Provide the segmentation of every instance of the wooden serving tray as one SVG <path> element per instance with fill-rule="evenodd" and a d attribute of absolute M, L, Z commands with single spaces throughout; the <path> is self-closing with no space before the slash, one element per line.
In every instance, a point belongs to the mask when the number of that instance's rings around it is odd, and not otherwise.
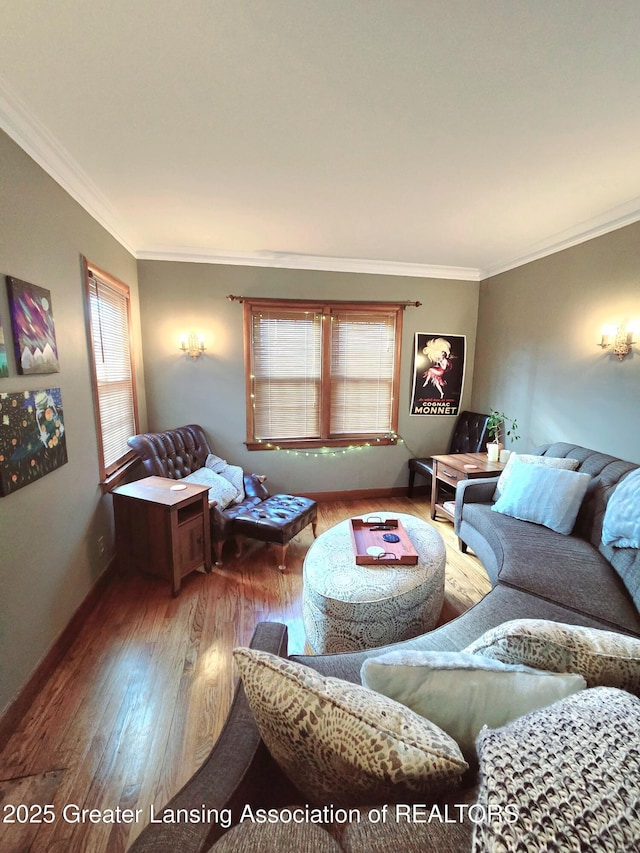
<path fill-rule="evenodd" d="M 418 556 L 405 529 L 400 521 L 396 519 L 387 519 L 383 520 L 377 516 L 371 516 L 366 519 L 354 518 L 350 519 L 350 531 L 355 560 L 357 565 L 415 565 L 418 561 Z M 373 546 L 385 548 L 385 554 L 379 557 L 367 554 L 367 549 Z M 383 538 L 384 533 L 392 533 L 400 537 L 400 541 L 395 543 L 386 542 Z"/>

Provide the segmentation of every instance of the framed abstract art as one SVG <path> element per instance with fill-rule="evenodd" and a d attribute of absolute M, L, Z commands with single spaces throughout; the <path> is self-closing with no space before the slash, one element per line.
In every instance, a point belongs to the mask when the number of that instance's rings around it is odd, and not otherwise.
<path fill-rule="evenodd" d="M 2 320 L 0 317 L 0 378 L 4 378 L 8 376 L 8 365 L 6 353 L 6 349 L 3 326 L 2 325 Z"/>
<path fill-rule="evenodd" d="M 39 286 L 22 281 L 11 276 L 7 276 L 8 298 L 13 332 L 17 372 L 23 375 L 56 373 L 60 371 L 58 357 L 50 291 Z"/>
<path fill-rule="evenodd" d="M 6 393 L 0 392 L 0 495 L 7 495 L 50 473 L 67 462 L 67 453 L 61 393 L 59 387 L 41 390 Z"/>

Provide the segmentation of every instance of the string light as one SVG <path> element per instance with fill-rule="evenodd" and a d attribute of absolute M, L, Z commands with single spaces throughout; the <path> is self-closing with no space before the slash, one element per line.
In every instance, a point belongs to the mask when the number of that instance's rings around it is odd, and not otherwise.
<path fill-rule="evenodd" d="M 262 440 L 257 440 L 257 444 L 263 444 L 267 449 L 277 451 L 283 451 L 287 454 L 299 457 L 299 456 L 318 458 L 322 458 L 343 456 L 355 451 L 359 452 L 366 448 L 377 446 L 381 446 L 382 440 L 391 444 L 405 444 L 404 439 L 395 432 L 391 432 L 386 435 L 377 437 L 373 440 L 364 442 L 364 444 L 350 445 L 338 448 L 328 447 L 321 447 L 314 451 L 290 448 L 284 448 L 276 443 L 266 442 Z"/>

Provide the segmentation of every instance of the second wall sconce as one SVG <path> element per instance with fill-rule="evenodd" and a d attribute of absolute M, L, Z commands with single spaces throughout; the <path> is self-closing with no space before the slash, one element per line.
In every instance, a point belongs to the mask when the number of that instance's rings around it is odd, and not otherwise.
<path fill-rule="evenodd" d="M 188 336 L 183 336 L 181 340 L 180 350 L 195 362 L 206 349 L 202 337 L 191 331 Z"/>
<path fill-rule="evenodd" d="M 631 325 L 626 325 L 621 324 L 617 326 L 613 325 L 603 326 L 601 334 L 601 341 L 598 345 L 604 349 L 611 347 L 614 355 L 621 361 L 630 353 L 632 347 L 635 342 L 634 338 L 635 328 Z"/>

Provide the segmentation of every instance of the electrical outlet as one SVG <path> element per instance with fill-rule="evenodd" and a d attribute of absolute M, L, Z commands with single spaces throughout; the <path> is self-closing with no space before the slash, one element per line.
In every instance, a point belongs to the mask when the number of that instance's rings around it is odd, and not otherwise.
<path fill-rule="evenodd" d="M 100 536 L 97 541 L 97 544 L 98 554 L 102 558 L 105 554 L 105 543 L 104 536 Z"/>

